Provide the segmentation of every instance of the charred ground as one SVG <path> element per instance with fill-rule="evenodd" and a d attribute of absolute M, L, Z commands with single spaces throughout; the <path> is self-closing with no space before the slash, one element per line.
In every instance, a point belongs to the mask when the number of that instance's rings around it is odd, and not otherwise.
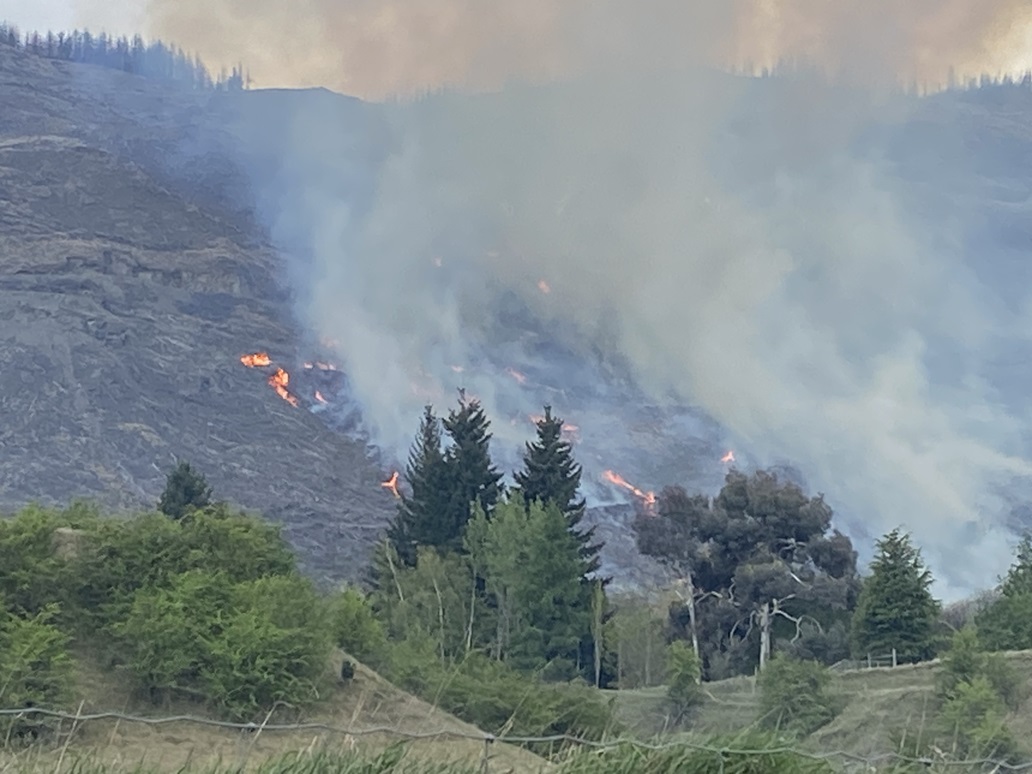
<path fill-rule="evenodd" d="M 3 363 L 0 406 L 0 506 L 8 510 L 31 500 L 61 502 L 84 496 L 124 511 L 153 506 L 175 458 L 187 458 L 206 472 L 218 495 L 282 522 L 308 569 L 322 578 L 357 577 L 370 545 L 392 511 L 393 499 L 377 486 L 383 474 L 367 447 L 329 429 L 318 416 L 285 403 L 267 385 L 267 374 L 243 367 L 239 356 L 261 348 L 292 374 L 292 388 L 311 404 L 314 389 L 333 389 L 332 374 L 306 373 L 276 256 L 256 235 L 260 233 L 230 193 L 243 184 L 218 157 L 191 157 L 196 132 L 218 133 L 218 127 L 203 123 L 206 103 L 219 95 L 184 93 L 118 72 L 38 58 L 0 45 L 0 357 Z"/>

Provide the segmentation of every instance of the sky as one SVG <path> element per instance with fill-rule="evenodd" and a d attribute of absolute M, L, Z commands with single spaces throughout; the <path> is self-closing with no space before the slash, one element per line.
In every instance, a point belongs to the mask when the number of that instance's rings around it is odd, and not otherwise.
<path fill-rule="evenodd" d="M 75 28 L 88 28 L 92 31 L 107 31 L 114 34 L 133 34 L 141 31 L 144 25 L 146 0 L 107 0 L 103 2 L 85 2 L 81 0 L 0 0 L 0 19 L 14 24 L 24 30 L 69 30 Z"/>

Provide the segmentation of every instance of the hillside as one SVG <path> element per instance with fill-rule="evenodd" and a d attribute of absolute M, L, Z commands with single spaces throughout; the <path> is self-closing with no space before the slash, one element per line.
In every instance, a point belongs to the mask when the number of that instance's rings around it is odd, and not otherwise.
<path fill-rule="evenodd" d="M 83 495 L 123 511 L 153 505 L 176 458 L 186 458 L 205 470 L 218 495 L 281 522 L 307 568 L 321 578 L 357 578 L 369 547 L 394 505 L 379 484 L 382 474 L 365 447 L 329 429 L 316 415 L 287 404 L 265 383 L 272 369 L 248 370 L 239 357 L 263 349 L 291 373 L 290 388 L 311 404 L 314 389 L 334 390 L 333 373 L 306 374 L 300 363 L 313 354 L 299 352 L 300 332 L 294 323 L 276 254 L 253 236 L 260 231 L 222 194 L 240 181 L 218 159 L 191 163 L 192 172 L 175 187 L 162 171 L 186 146 L 209 97 L 183 93 L 122 73 L 42 59 L 0 46 L 0 267 L 0 359 L 5 363 L 0 391 L 0 507 L 7 510 L 33 500 L 61 503 Z"/>
<path fill-rule="evenodd" d="M 895 752 L 897 734 L 916 735 L 927 729 L 934 714 L 935 682 L 938 671 L 937 661 L 915 665 L 845 671 L 836 675 L 832 689 L 845 699 L 845 708 L 833 721 L 810 736 L 804 743 L 804 749 L 838 756 L 837 763 L 848 763 L 848 756 L 870 759 Z M 749 676 L 704 684 L 706 699 L 689 726 L 688 735 L 733 734 L 749 728 L 757 722 L 759 701 L 755 680 Z M 664 688 L 618 691 L 617 716 L 638 736 L 647 738 L 670 731 Z M 1027 740 L 1032 732 L 1029 713 L 1032 708 L 1032 650 L 1005 654 L 1005 658 L 1020 677 L 1026 689 L 1025 700 L 1019 709 L 1008 714 L 1007 724 L 1018 739 Z"/>
<path fill-rule="evenodd" d="M 276 756 L 307 749 L 352 750 L 372 754 L 410 737 L 410 755 L 417 760 L 477 765 L 483 758 L 482 731 L 398 689 L 361 664 L 356 664 L 356 675 L 347 687 L 339 683 L 303 721 L 358 732 L 354 735 L 316 728 L 294 731 L 267 729 L 256 735 L 201 722 L 181 721 L 153 725 L 114 718 L 85 721 L 78 727 L 65 751 L 55 747 L 0 751 L 0 771 L 16 765 L 19 771 L 52 770 L 57 759 L 64 754 L 66 767 L 74 758 L 111 766 L 133 767 L 141 765 L 157 772 L 178 771 L 188 764 L 202 770 L 211 765 L 242 766 L 247 771 Z M 76 685 L 81 707 L 72 707 L 69 714 L 114 713 L 142 718 L 155 718 L 185 715 L 205 720 L 196 706 L 174 705 L 158 709 L 134 696 L 128 682 L 120 679 L 119 674 L 103 668 L 88 654 L 80 654 Z M 532 753 L 512 745 L 497 743 L 491 746 L 491 771 L 532 772 L 547 771 L 550 764 Z M 344 653 L 337 652 L 330 667 L 338 674 Z M 291 724 L 290 718 L 272 718 L 269 724 Z M 386 733 L 362 733 L 374 729 L 387 729 Z"/>

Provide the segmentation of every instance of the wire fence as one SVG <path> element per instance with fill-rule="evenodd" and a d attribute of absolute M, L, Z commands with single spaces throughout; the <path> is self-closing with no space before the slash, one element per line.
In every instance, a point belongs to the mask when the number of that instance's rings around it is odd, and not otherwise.
<path fill-rule="evenodd" d="M 420 732 L 403 730 L 393 726 L 344 727 L 320 722 L 292 723 L 262 723 L 225 721 L 189 715 L 155 716 L 139 716 L 113 711 L 90 713 L 72 713 L 41 708 L 0 709 L 0 717 L 24 718 L 38 716 L 72 722 L 71 735 L 83 724 L 93 721 L 110 720 L 154 726 L 182 723 L 253 733 L 319 731 L 349 738 L 383 735 L 406 741 L 461 740 L 480 742 L 483 746 L 480 771 L 487 774 L 495 743 L 521 745 L 536 743 L 573 745 L 594 750 L 600 753 L 611 750 L 632 748 L 641 751 L 657 752 L 671 750 L 695 751 L 723 757 L 741 757 L 789 754 L 813 761 L 831 763 L 838 762 L 872 772 L 891 764 L 918 764 L 933 770 L 959 770 L 992 767 L 992 772 L 1032 772 L 1032 762 L 1014 763 L 987 758 L 960 760 L 951 760 L 941 751 L 934 757 L 914 757 L 895 751 L 866 755 L 840 750 L 815 752 L 788 745 L 754 748 L 714 745 L 685 739 L 663 742 L 651 742 L 629 738 L 623 738 L 600 741 L 563 734 L 537 736 L 495 735 L 486 732 L 476 733 L 450 729 Z"/>

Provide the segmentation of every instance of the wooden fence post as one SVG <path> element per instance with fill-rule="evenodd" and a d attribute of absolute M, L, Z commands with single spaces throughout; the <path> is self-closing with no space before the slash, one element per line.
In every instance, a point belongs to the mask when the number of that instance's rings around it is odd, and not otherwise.
<path fill-rule="evenodd" d="M 892 649 L 892 667 L 895 668 L 897 667 L 897 652 L 894 646 Z"/>

